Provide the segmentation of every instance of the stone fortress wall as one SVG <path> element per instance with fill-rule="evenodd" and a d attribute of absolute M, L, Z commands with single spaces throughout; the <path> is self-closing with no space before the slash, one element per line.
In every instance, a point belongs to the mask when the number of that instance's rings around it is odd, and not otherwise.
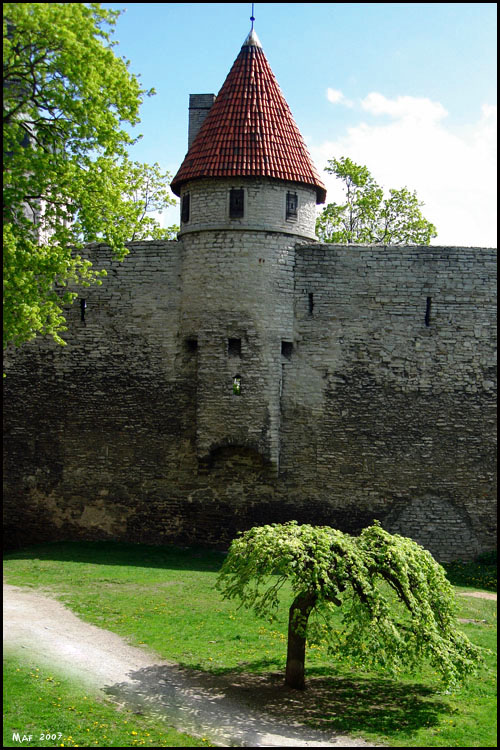
<path fill-rule="evenodd" d="M 68 311 L 67 346 L 61 348 L 49 340 L 33 341 L 5 357 L 4 509 L 7 547 L 56 538 L 113 539 L 152 543 L 199 543 L 226 547 L 238 531 L 257 524 L 290 520 L 329 525 L 354 533 L 378 518 L 389 531 L 411 536 L 442 560 L 471 557 L 496 545 L 495 486 L 495 395 L 496 251 L 486 248 L 349 246 L 321 245 L 283 226 L 282 206 L 274 228 L 204 226 L 203 231 L 182 231 L 177 242 L 134 242 L 124 263 L 114 261 L 107 247 L 92 245 L 87 252 L 108 274 L 101 287 L 86 288 L 84 313 L 77 301 Z M 239 393 L 234 389 L 234 376 L 240 377 Z"/>
<path fill-rule="evenodd" d="M 198 543 L 227 547 L 238 531 L 260 524 L 296 520 L 301 523 L 326 524 L 355 534 L 378 518 L 388 530 L 415 538 L 441 560 L 471 557 L 496 545 L 495 485 L 496 251 L 483 248 L 322 245 L 315 240 L 316 204 L 324 202 L 326 193 L 252 28 L 219 94 L 190 95 L 188 152 L 170 187 L 181 200 L 181 228 L 176 242 L 133 242 L 124 263 L 115 262 L 108 247 L 92 245 L 86 249 L 95 266 L 109 272 L 102 285 L 80 291 L 81 300 L 68 309 L 67 347 L 38 339 L 6 355 L 4 471 L 5 538 L 8 547 L 55 539 L 112 539 L 151 543 Z"/>

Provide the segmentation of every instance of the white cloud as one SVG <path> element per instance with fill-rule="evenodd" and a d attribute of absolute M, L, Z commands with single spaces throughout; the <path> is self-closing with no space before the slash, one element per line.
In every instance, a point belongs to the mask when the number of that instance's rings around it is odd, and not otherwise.
<path fill-rule="evenodd" d="M 386 114 L 394 118 L 418 121 L 431 122 L 436 122 L 444 118 L 448 114 L 444 107 L 438 102 L 433 102 L 427 98 L 419 98 L 407 96 L 401 96 L 393 100 L 387 98 L 381 94 L 376 92 L 372 92 L 365 97 L 361 102 L 362 108 L 375 115 L 381 115 Z"/>
<path fill-rule="evenodd" d="M 376 117 L 390 116 L 390 122 L 359 121 L 336 139 L 317 145 L 309 143 L 309 150 L 319 170 L 333 157 L 348 156 L 357 163 L 366 165 L 378 183 L 386 189 L 406 187 L 417 192 L 419 199 L 424 202 L 423 215 L 437 226 L 438 235 L 433 244 L 496 247 L 496 129 L 497 106 L 484 105 L 480 116 L 466 128 L 454 133 L 446 123 L 446 109 L 439 103 L 423 98 L 401 96 L 391 100 L 374 91 L 360 103 L 363 109 Z M 341 196 L 339 180 L 322 172 L 328 192 L 327 201 L 338 201 Z"/>
<path fill-rule="evenodd" d="M 353 107 L 354 103 L 350 100 L 346 99 L 342 91 L 333 89 L 328 87 L 327 92 L 327 98 L 331 103 L 338 104 L 342 104 L 348 107 Z"/>

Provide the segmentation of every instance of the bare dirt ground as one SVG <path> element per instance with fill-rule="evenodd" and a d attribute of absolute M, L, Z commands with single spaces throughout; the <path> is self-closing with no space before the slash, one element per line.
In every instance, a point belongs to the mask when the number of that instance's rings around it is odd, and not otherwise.
<path fill-rule="evenodd" d="M 321 690 L 292 691 L 284 688 L 282 675 L 265 675 L 235 674 L 218 676 L 181 668 L 159 658 L 154 652 L 128 645 L 125 640 L 110 632 L 83 622 L 58 601 L 33 591 L 4 584 L 4 646 L 7 651 L 21 650 L 38 664 L 56 667 L 77 678 L 82 684 L 97 687 L 118 703 L 144 713 L 149 712 L 162 716 L 168 724 L 196 736 L 206 736 L 219 746 L 236 747 L 372 747 L 376 745 L 343 735 L 313 730 L 300 723 L 300 719 L 315 709 L 315 704 L 321 697 Z M 339 701 L 338 712 L 343 710 Z"/>
<path fill-rule="evenodd" d="M 467 596 L 486 599 L 497 600 L 497 593 L 483 592 L 459 592 L 459 595 L 463 596 Z"/>

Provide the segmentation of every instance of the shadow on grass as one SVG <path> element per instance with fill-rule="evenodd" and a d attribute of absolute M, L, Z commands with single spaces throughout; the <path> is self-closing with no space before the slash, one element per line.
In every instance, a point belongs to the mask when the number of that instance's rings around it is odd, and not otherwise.
<path fill-rule="evenodd" d="M 5 561 L 11 559 L 66 561 L 104 565 L 133 566 L 199 571 L 219 571 L 227 552 L 201 546 L 193 547 L 169 545 L 152 545 L 107 541 L 85 541 L 71 542 L 67 541 L 39 544 L 23 549 L 10 552 L 4 556 Z M 477 587 L 495 591 L 497 584 L 497 567 L 490 559 L 485 557 L 484 561 L 443 563 L 448 578 L 453 585 Z"/>
<path fill-rule="evenodd" d="M 411 733 L 421 728 L 438 724 L 443 713 L 450 713 L 450 706 L 436 695 L 436 690 L 414 683 L 400 684 L 383 678 L 325 677 L 310 677 L 307 688 L 301 701 L 302 720 L 309 725 L 319 729 L 333 728 L 337 730 L 351 733 L 356 731 L 390 735 L 403 733 Z"/>
<path fill-rule="evenodd" d="M 256 739 L 256 733 L 272 731 L 299 739 L 304 724 L 315 732 L 330 736 L 339 734 L 376 735 L 394 739 L 403 735 L 409 735 L 421 728 L 438 724 L 444 714 L 449 714 L 453 711 L 434 689 L 414 683 L 400 683 L 379 677 L 325 676 L 326 669 L 308 670 L 307 688 L 302 692 L 285 687 L 283 672 L 269 672 L 265 675 L 237 671 L 215 674 L 179 667 L 152 666 L 130 674 L 133 682 L 110 686 L 104 691 L 116 700 L 145 705 L 157 710 L 176 720 L 181 714 L 193 730 L 203 726 L 207 732 L 211 727 L 225 732 L 223 739 L 239 743 L 231 728 L 238 725 L 254 733 L 251 737 L 245 736 L 244 740 Z M 257 669 L 268 664 L 263 662 L 247 664 L 247 669 Z"/>
<path fill-rule="evenodd" d="M 241 693 L 252 691 L 252 700 L 260 709 L 281 717 L 285 709 L 288 719 L 303 722 L 316 729 L 346 732 L 371 732 L 379 734 L 389 734 L 403 730 L 409 732 L 438 723 L 441 714 L 451 712 L 448 704 L 437 696 L 436 690 L 416 683 L 401 683 L 378 677 L 334 676 L 325 668 L 310 668 L 308 673 L 305 691 L 291 690 L 284 685 L 283 672 L 267 676 L 247 674 L 235 677 Z"/>
<path fill-rule="evenodd" d="M 5 560 L 39 560 L 62 561 L 103 565 L 132 566 L 200 571 L 219 571 L 226 555 L 223 551 L 198 547 L 184 547 L 169 545 L 150 545 L 121 542 L 90 542 L 80 541 L 78 542 L 56 542 L 37 545 L 3 555 Z"/>
<path fill-rule="evenodd" d="M 496 564 L 477 562 L 463 562 L 457 561 L 442 564 L 445 569 L 447 578 L 453 586 L 473 587 L 490 591 L 497 591 L 497 568 Z"/>

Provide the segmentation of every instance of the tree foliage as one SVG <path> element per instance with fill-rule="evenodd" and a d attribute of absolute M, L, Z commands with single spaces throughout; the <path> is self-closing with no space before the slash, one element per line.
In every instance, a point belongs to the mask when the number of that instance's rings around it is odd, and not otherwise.
<path fill-rule="evenodd" d="M 350 158 L 330 159 L 325 171 L 335 175 L 343 184 L 345 195 L 345 204 L 330 203 L 326 206 L 317 220 L 316 231 L 320 241 L 341 244 L 369 244 L 373 243 L 394 244 L 419 244 L 426 245 L 437 235 L 435 226 L 424 218 L 420 210 L 424 204 L 417 199 L 416 191 L 412 192 L 405 187 L 399 190 L 391 189 L 388 198 L 384 198 L 383 190 L 376 182 L 367 168 L 356 164 Z"/>
<path fill-rule="evenodd" d="M 169 240 L 174 238 L 179 229 L 176 224 L 167 228 L 161 228 L 156 218 L 147 215 L 155 212 L 161 214 L 168 205 L 175 204 L 175 200 L 171 196 L 169 189 L 171 178 L 170 172 L 163 172 L 157 163 L 150 165 L 135 162 L 130 166 L 129 183 L 125 195 L 140 209 L 137 224 L 132 233 L 131 241 L 148 239 L 157 240 Z"/>
<path fill-rule="evenodd" d="M 275 524 L 252 528 L 233 541 L 216 583 L 225 598 L 236 599 L 262 617 L 271 619 L 275 616 L 284 585 L 288 582 L 292 592 L 289 620 L 286 684 L 300 689 L 304 687 L 305 644 L 327 639 L 331 655 L 336 658 L 353 657 L 362 661 L 366 668 L 381 667 L 394 674 L 428 659 L 448 686 L 458 682 L 474 671 L 480 659 L 480 651 L 457 629 L 454 591 L 442 568 L 427 551 L 410 539 L 387 533 L 376 521 L 356 538 L 329 527 L 315 527 L 291 522 L 283 525 Z M 342 631 L 336 630 L 330 618 L 336 606 L 342 608 Z M 309 623 L 309 614 L 315 615 Z"/>
<path fill-rule="evenodd" d="M 63 306 L 77 295 L 66 290 L 68 285 L 98 283 L 104 272 L 96 270 L 79 253 L 85 243 L 98 240 L 111 246 L 117 258 L 122 259 L 127 254 L 125 243 L 134 237 L 161 236 L 156 222 L 146 214 L 172 202 L 166 191 L 167 175 L 161 175 L 157 166 L 148 167 L 130 161 L 127 150 L 135 141 L 125 128 L 139 123 L 139 108 L 145 96 L 151 95 L 128 70 L 128 63 L 115 55 L 110 37 L 118 12 L 106 10 L 96 3 L 5 3 L 3 22 L 4 50 L 4 100 L 3 121 L 4 153 L 4 344 L 19 344 L 39 334 L 50 334 L 61 344 L 60 331 L 64 330 Z M 151 177 L 156 185 L 153 205 L 151 201 Z"/>

